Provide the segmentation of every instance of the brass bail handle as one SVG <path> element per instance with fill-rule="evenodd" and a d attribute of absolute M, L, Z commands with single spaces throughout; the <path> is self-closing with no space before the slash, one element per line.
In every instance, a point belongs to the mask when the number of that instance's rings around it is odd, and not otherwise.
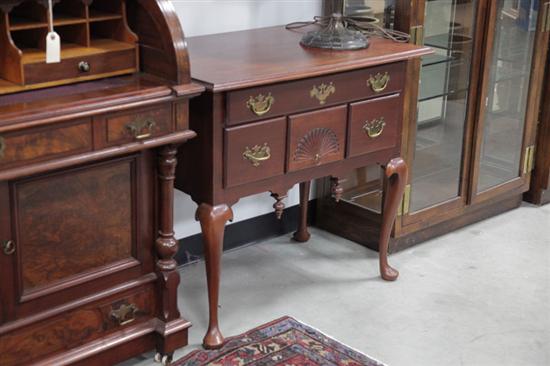
<path fill-rule="evenodd" d="M 153 130 L 157 123 L 152 120 L 147 120 L 145 121 L 138 121 L 131 123 L 126 126 L 127 129 L 133 137 L 137 140 L 142 140 L 148 138 L 152 136 Z"/>
<path fill-rule="evenodd" d="M 388 85 L 390 80 L 390 76 L 388 72 L 383 73 L 385 74 L 378 73 L 373 77 L 371 74 L 367 82 L 367 83 L 375 93 L 379 93 L 383 91 L 387 88 Z"/>
<path fill-rule="evenodd" d="M 119 327 L 133 322 L 136 318 L 136 314 L 139 312 L 139 308 L 134 304 L 123 304 L 117 309 L 113 309 L 110 313 L 111 318 L 118 323 Z"/>
<path fill-rule="evenodd" d="M 269 94 L 265 95 L 261 94 L 255 97 L 250 97 L 246 104 L 247 108 L 249 108 L 252 112 L 258 116 L 262 116 L 268 113 L 271 109 L 275 102 L 275 99 L 270 92 Z"/>
<path fill-rule="evenodd" d="M 0 159 L 4 157 L 4 155 L 6 147 L 5 139 L 4 138 L 0 136 Z"/>
<path fill-rule="evenodd" d="M 386 123 L 383 116 L 378 119 L 375 119 L 371 121 L 367 121 L 363 127 L 363 129 L 367 134 L 370 138 L 376 138 L 382 135 L 383 132 L 386 125 Z"/>
<path fill-rule="evenodd" d="M 246 147 L 243 153 L 243 158 L 250 161 L 253 166 L 256 167 L 260 166 L 261 162 L 265 162 L 271 158 L 271 152 L 270 148 L 266 142 L 263 146 L 256 145 L 252 148 Z"/>

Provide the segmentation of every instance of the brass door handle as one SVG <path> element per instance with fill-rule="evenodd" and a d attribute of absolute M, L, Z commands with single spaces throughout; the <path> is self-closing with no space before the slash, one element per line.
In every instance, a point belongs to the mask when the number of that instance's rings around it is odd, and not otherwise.
<path fill-rule="evenodd" d="M 4 138 L 0 136 L 0 159 L 4 157 L 4 155 L 6 147 L 5 139 Z"/>
<path fill-rule="evenodd" d="M 14 254 L 16 250 L 16 245 L 14 241 L 12 240 L 7 240 L 2 243 L 2 249 L 5 255 L 9 255 L 7 256 Z"/>
<path fill-rule="evenodd" d="M 275 99 L 270 92 L 267 96 L 262 94 L 255 97 L 250 97 L 246 104 L 251 111 L 258 116 L 262 116 L 268 113 L 271 109 L 275 102 Z"/>
<path fill-rule="evenodd" d="M 379 119 L 375 119 L 371 121 L 366 121 L 365 126 L 364 124 L 363 129 L 367 135 L 371 138 L 376 138 L 382 135 L 384 129 L 386 125 L 384 118 L 385 117 L 380 117 Z"/>
<path fill-rule="evenodd" d="M 150 120 L 144 121 L 137 121 L 126 125 L 126 128 L 130 133 L 136 140 L 142 140 L 151 137 L 153 132 L 153 128 L 157 125 L 154 121 Z"/>
<path fill-rule="evenodd" d="M 371 87 L 374 92 L 379 93 L 383 91 L 387 88 L 388 85 L 390 80 L 390 76 L 388 72 L 383 73 L 385 74 L 378 73 L 373 77 L 371 74 L 367 82 L 367 84 Z"/>
<path fill-rule="evenodd" d="M 271 158 L 271 153 L 270 148 L 266 142 L 263 146 L 255 145 L 251 150 L 248 146 L 243 153 L 243 158 L 250 161 L 254 167 L 258 167 L 261 163 L 266 161 Z"/>
<path fill-rule="evenodd" d="M 322 83 L 322 84 L 318 86 L 314 86 L 310 92 L 310 97 L 312 98 L 316 98 L 320 103 L 320 105 L 325 105 L 328 97 L 336 92 L 336 88 L 332 82 L 328 84 Z"/>
<path fill-rule="evenodd" d="M 132 322 L 136 320 L 136 315 L 139 311 L 139 308 L 134 304 L 122 304 L 118 309 L 114 309 L 110 312 L 110 316 L 113 320 L 117 322 L 119 326 L 123 326 Z"/>

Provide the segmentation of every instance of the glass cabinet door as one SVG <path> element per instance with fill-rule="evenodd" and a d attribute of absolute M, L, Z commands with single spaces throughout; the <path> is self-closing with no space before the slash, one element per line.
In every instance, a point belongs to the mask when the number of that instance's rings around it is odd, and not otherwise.
<path fill-rule="evenodd" d="M 485 107 L 482 116 L 483 129 L 479 160 L 477 180 L 477 192 L 481 193 L 521 177 L 523 173 L 522 157 L 528 95 L 530 90 L 530 84 L 535 37 L 536 35 L 538 0 L 497 0 L 493 42 L 489 68 L 488 82 L 485 83 Z"/>
<path fill-rule="evenodd" d="M 463 167 L 464 136 L 467 120 L 468 96 L 474 39 L 476 12 L 476 2 L 466 0 L 434 0 L 425 2 L 424 35 L 424 43 L 434 49 L 435 53 L 422 58 L 421 78 L 419 94 L 415 153 L 412 168 L 410 207 L 410 214 L 441 204 L 456 201 L 462 194 L 461 179 Z"/>

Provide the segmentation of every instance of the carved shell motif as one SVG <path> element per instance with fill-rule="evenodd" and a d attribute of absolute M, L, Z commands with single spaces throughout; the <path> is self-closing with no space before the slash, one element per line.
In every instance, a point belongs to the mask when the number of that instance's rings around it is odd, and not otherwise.
<path fill-rule="evenodd" d="M 318 165 L 319 165 L 324 157 L 331 154 L 336 153 L 341 149 L 336 135 L 333 130 L 326 128 L 315 128 L 302 137 L 298 143 L 294 156 L 294 161 L 311 161 Z"/>

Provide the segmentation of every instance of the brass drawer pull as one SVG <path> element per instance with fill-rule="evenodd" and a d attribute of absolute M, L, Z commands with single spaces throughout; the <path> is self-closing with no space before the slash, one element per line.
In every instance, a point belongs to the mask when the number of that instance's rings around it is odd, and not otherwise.
<path fill-rule="evenodd" d="M 4 138 L 0 136 L 0 159 L 4 157 L 4 155 L 6 147 L 5 139 Z"/>
<path fill-rule="evenodd" d="M 312 98 L 316 98 L 320 103 L 320 105 L 325 105 L 328 97 L 336 92 L 336 88 L 332 82 L 328 85 L 324 83 L 318 86 L 314 86 L 310 92 L 310 97 Z"/>
<path fill-rule="evenodd" d="M 140 140 L 148 138 L 152 136 L 153 129 L 156 125 L 155 121 L 149 120 L 144 121 L 138 121 L 131 123 L 126 126 L 127 129 L 132 135 L 136 140 Z"/>
<path fill-rule="evenodd" d="M 243 153 L 243 158 L 250 161 L 254 167 L 259 167 L 260 163 L 268 160 L 271 158 L 271 153 L 270 148 L 266 142 L 263 146 L 257 145 L 250 149 L 248 146 Z"/>
<path fill-rule="evenodd" d="M 380 117 L 382 118 L 371 120 L 373 121 L 367 121 L 363 127 L 363 129 L 367 135 L 371 138 L 376 138 L 382 135 L 384 129 L 386 125 L 385 121 L 383 117 Z"/>
<path fill-rule="evenodd" d="M 79 71 L 85 73 L 90 72 L 91 68 L 90 64 L 89 63 L 85 61 L 81 61 L 78 65 L 78 67 Z"/>
<path fill-rule="evenodd" d="M 275 98 L 270 93 L 266 96 L 261 94 L 255 97 L 250 97 L 246 104 L 251 111 L 258 116 L 262 116 L 268 113 L 271 109 L 275 102 Z"/>
<path fill-rule="evenodd" d="M 9 256 L 10 255 L 14 254 L 16 250 L 16 246 L 14 241 L 12 240 L 7 240 L 2 243 L 2 247 L 4 254 Z"/>
<path fill-rule="evenodd" d="M 122 304 L 118 309 L 114 309 L 110 312 L 110 316 L 113 320 L 117 322 L 119 326 L 122 326 L 133 322 L 136 318 L 136 314 L 139 312 L 139 308 L 134 304 Z"/>
<path fill-rule="evenodd" d="M 373 77 L 371 74 L 370 76 L 367 83 L 371 87 L 374 92 L 379 93 L 383 91 L 387 88 L 388 85 L 390 80 L 390 76 L 388 72 L 383 73 L 385 74 L 378 73 Z"/>

